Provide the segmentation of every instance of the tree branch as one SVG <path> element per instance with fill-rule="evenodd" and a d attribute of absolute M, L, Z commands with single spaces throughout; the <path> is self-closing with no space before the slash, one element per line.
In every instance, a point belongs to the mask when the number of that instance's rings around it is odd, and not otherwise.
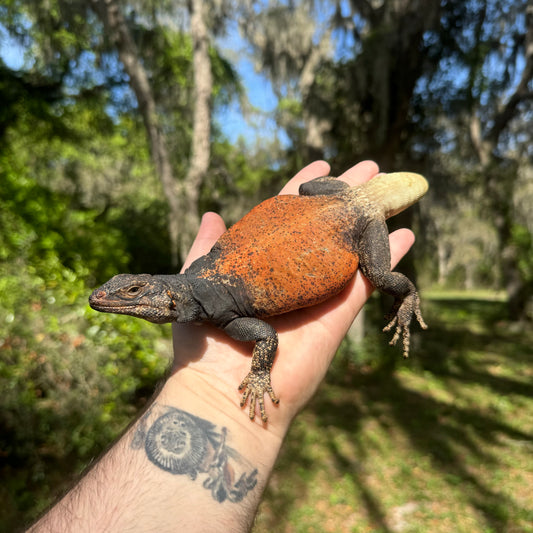
<path fill-rule="evenodd" d="M 526 23 L 525 50 L 524 54 L 526 63 L 522 72 L 521 78 L 514 92 L 500 112 L 494 118 L 493 125 L 486 136 L 486 140 L 494 146 L 497 142 L 500 135 L 509 122 L 513 119 L 517 112 L 518 106 L 521 102 L 531 98 L 531 92 L 528 87 L 529 83 L 533 78 L 533 0 L 528 0 L 528 4 L 526 8 Z"/>

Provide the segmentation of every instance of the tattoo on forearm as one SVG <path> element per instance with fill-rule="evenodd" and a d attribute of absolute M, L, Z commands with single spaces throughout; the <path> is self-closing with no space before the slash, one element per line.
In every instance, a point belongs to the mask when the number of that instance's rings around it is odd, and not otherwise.
<path fill-rule="evenodd" d="M 203 481 L 203 487 L 211 491 L 213 498 L 219 502 L 239 502 L 257 485 L 257 469 L 253 469 L 241 455 L 226 444 L 227 429 L 223 427 L 220 431 L 210 422 L 173 407 L 154 404 L 141 419 L 133 437 L 131 448 L 136 449 L 144 448 L 149 460 L 158 467 L 170 473 L 188 475 L 193 481 L 201 474 L 208 474 Z M 250 473 L 242 472 L 237 480 L 237 471 L 250 468 Z"/>

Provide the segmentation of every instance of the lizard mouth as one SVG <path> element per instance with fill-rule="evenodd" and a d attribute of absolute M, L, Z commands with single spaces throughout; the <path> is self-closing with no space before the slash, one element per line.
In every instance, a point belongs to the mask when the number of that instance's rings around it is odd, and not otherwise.
<path fill-rule="evenodd" d="M 121 306 L 106 305 L 95 303 L 90 302 L 90 306 L 94 309 L 98 311 L 104 312 L 108 312 L 119 313 L 127 311 L 128 309 L 127 307 Z"/>
<path fill-rule="evenodd" d="M 104 303 L 100 302 L 95 298 L 89 300 L 89 304 L 91 308 L 97 311 L 106 313 L 127 315 L 143 319 L 152 323 L 165 323 L 172 322 L 175 318 L 175 317 L 162 312 L 152 305 L 139 303 L 132 304 L 124 303 L 110 303 L 108 302 Z"/>
<path fill-rule="evenodd" d="M 93 300 L 89 300 L 89 304 L 92 309 L 102 312 L 109 312 L 114 313 L 127 314 L 131 313 L 134 309 L 138 309 L 142 308 L 144 309 L 149 308 L 152 306 L 137 303 L 133 305 L 123 304 L 124 303 L 118 304 L 103 303 Z"/>

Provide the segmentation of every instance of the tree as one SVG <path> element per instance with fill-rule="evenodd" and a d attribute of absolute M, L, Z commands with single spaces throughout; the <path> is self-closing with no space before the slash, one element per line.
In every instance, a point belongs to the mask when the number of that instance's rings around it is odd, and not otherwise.
<path fill-rule="evenodd" d="M 518 179 L 520 165 L 515 155 L 510 154 L 508 140 L 502 138 L 515 118 L 529 107 L 533 101 L 533 0 L 528 0 L 523 12 L 524 22 L 523 31 L 519 30 L 513 17 L 520 14 L 523 8 L 516 11 L 511 5 L 509 11 L 496 19 L 500 24 L 500 34 L 482 35 L 482 28 L 488 19 L 491 28 L 498 28 L 489 11 L 491 4 L 483 3 L 479 13 L 477 29 L 480 35 L 476 49 L 478 60 L 470 64 L 469 96 L 475 103 L 469 114 L 469 128 L 471 141 L 478 161 L 478 172 L 486 186 L 489 198 L 488 208 L 494 217 L 494 222 L 497 230 L 502 273 L 509 301 L 509 314 L 512 319 L 518 320 L 526 318 L 526 304 L 533 295 L 533 287 L 525 280 L 519 267 L 519 249 L 513 238 L 513 230 L 515 223 L 513 199 L 515 184 Z M 489 86 L 495 82 L 485 74 L 484 67 L 495 54 L 507 72 L 517 68 L 518 56 L 523 62 L 521 73 L 514 76 L 505 76 L 499 91 L 493 92 Z M 477 90 L 481 85 L 488 85 L 488 90 Z M 482 46 L 490 50 L 486 55 L 482 54 Z M 505 37 L 511 47 L 507 49 Z M 490 105 L 483 104 L 484 97 Z"/>
<path fill-rule="evenodd" d="M 239 88 L 229 64 L 224 62 L 211 45 L 211 34 L 215 25 L 220 32 L 229 8 L 226 2 L 216 2 L 212 9 L 204 2 L 175 2 L 155 9 L 113 0 L 92 0 L 89 5 L 78 1 L 54 0 L 53 5 L 43 5 L 17 0 L 11 0 L 1 17 L 8 28 L 21 37 L 24 46 L 35 45 L 35 60 L 33 69 L 42 71 L 46 69 L 53 73 L 52 79 L 63 89 L 67 86 L 70 97 L 78 99 L 88 92 L 107 91 L 116 98 L 112 105 L 112 114 L 134 111 L 135 102 L 124 86 L 129 85 L 145 128 L 153 164 L 168 205 L 168 226 L 171 244 L 172 263 L 177 266 L 180 246 L 183 250 L 188 249 L 199 222 L 198 206 L 201 186 L 210 163 L 212 101 L 214 93 L 238 92 Z M 169 49 L 181 45 L 189 55 L 180 65 L 182 72 L 172 65 L 164 74 L 178 77 L 157 79 L 165 58 L 170 56 Z M 189 38 L 180 38 L 186 33 L 173 20 L 190 20 Z M 105 29 L 103 37 L 93 13 L 97 15 Z M 211 61 L 216 61 L 217 79 L 213 78 Z M 167 97 L 181 90 L 177 103 Z M 146 39 L 157 45 L 153 51 L 147 48 Z M 208 27 L 207 14 L 213 19 Z"/>
<path fill-rule="evenodd" d="M 211 133 L 211 96 L 213 89 L 213 81 L 209 51 L 209 37 L 206 23 L 209 3 L 201 0 L 191 0 L 189 9 L 191 17 L 190 28 L 193 47 L 194 93 L 194 105 L 192 139 L 189 164 L 187 173 L 181 188 L 181 200 L 182 225 L 184 236 L 181 241 L 181 256 L 185 257 L 199 226 L 198 203 L 202 181 L 209 168 Z"/>
<path fill-rule="evenodd" d="M 446 186 L 441 188 L 441 201 L 448 199 L 450 208 L 463 204 L 465 197 L 477 210 L 477 215 L 494 226 L 497 245 L 491 258 L 493 271 L 500 273 L 500 282 L 507 291 L 510 317 L 516 320 L 525 319 L 527 312 L 527 303 L 533 295 L 533 287 L 520 266 L 522 253 L 515 238 L 519 216 L 517 197 L 519 193 L 519 177 L 530 163 L 527 147 L 531 142 L 530 120 L 533 98 L 533 2 L 498 2 L 487 0 L 481 2 L 466 2 L 443 28 L 445 32 L 435 50 L 442 64 L 432 77 L 426 77 L 421 84 L 420 104 L 425 106 L 425 134 L 439 140 L 429 153 L 439 171 L 447 175 Z M 481 264 L 481 257 L 476 261 L 475 254 L 465 253 L 463 259 L 464 270 L 470 269 L 468 263 Z M 460 31 L 455 21 L 463 20 L 470 31 Z M 463 241 L 457 239 L 458 231 L 447 236 L 453 238 L 457 247 L 463 246 Z M 447 62 L 443 63 L 441 49 L 447 49 Z M 472 224 L 465 220 L 460 223 L 471 229 Z M 416 142 L 424 142 L 418 133 Z M 485 239 L 492 234 L 484 231 Z"/>
<path fill-rule="evenodd" d="M 256 10 L 252 4 L 245 12 L 241 20 L 241 30 L 254 48 L 256 69 L 267 73 L 280 103 L 277 114 L 280 127 L 284 127 L 293 141 L 295 150 L 299 152 L 295 166 L 300 166 L 307 161 L 324 157 L 325 143 L 324 136 L 329 126 L 329 121 L 316 111 L 325 110 L 319 99 L 314 98 L 313 88 L 319 67 L 332 55 L 332 44 L 331 39 L 333 27 L 328 21 L 320 22 L 314 9 L 308 2 L 286 3 L 274 1 L 262 10 Z"/>
<path fill-rule="evenodd" d="M 209 100 L 212 87 L 207 36 L 203 22 L 201 6 L 196 2 L 192 2 L 191 30 L 194 42 L 194 53 L 196 92 L 192 151 L 189 174 L 182 187 L 179 187 L 172 168 L 165 138 L 159 121 L 157 107 L 151 85 L 141 59 L 139 52 L 128 27 L 120 6 L 116 0 L 92 0 L 92 5 L 103 23 L 108 37 L 116 48 L 121 61 L 129 77 L 131 86 L 135 94 L 148 136 L 153 161 L 169 206 L 168 223 L 172 263 L 176 267 L 178 263 L 178 249 L 181 229 L 184 246 L 188 247 L 198 225 L 197 200 L 200 181 L 209 161 L 209 143 L 205 143 L 206 132 L 210 126 Z M 185 200 L 180 201 L 180 192 L 184 193 Z M 203 78 L 207 71 L 209 71 L 207 78 Z"/>
<path fill-rule="evenodd" d="M 465 219 L 456 222 L 470 228 L 472 216 L 479 216 L 495 226 L 499 244 L 492 262 L 501 273 L 509 296 L 510 313 L 513 318 L 522 318 L 532 291 L 518 266 L 523 253 L 516 244 L 516 182 L 530 156 L 525 149 L 531 138 L 528 115 L 531 111 L 532 87 L 531 0 L 519 2 L 474 1 L 426 2 L 406 0 L 396 2 L 338 1 L 311 3 L 303 1 L 287 3 L 274 1 L 254 16 L 254 22 L 247 34 L 253 45 L 259 63 L 270 76 L 280 98 L 278 117 L 289 133 L 295 154 L 327 154 L 341 169 L 355 159 L 370 158 L 377 160 L 383 169 L 413 168 L 433 174 L 434 203 L 442 204 L 443 210 L 426 213 L 429 219 L 450 208 Z M 471 254 L 453 255 L 455 263 L 461 262 L 470 284 L 487 266 L 483 252 L 489 249 L 493 233 L 486 223 L 478 225 L 470 246 Z M 454 238 L 456 248 L 464 244 L 454 231 L 443 236 L 448 246 Z M 449 253 L 442 246 L 439 252 L 440 264 L 445 265 Z M 459 214 L 454 206 L 471 202 L 476 209 L 465 208 Z M 409 212 L 396 222 L 411 225 Z M 449 227 L 443 219 L 433 228 Z"/>
<path fill-rule="evenodd" d="M 301 119 L 301 142 L 295 146 L 315 155 L 332 154 L 342 165 L 362 157 L 373 157 L 385 168 L 392 169 L 398 165 L 397 156 L 405 151 L 406 132 L 410 126 L 411 104 L 417 81 L 431 65 L 427 61 L 428 48 L 424 44 L 424 35 L 438 27 L 441 10 L 439 1 L 423 2 L 416 0 L 374 3 L 354 0 L 350 2 L 323 2 L 320 11 L 311 12 L 309 3 L 304 1 L 291 3 L 271 2 L 269 8 L 255 16 L 256 26 L 252 25 L 247 34 L 254 45 L 260 63 L 270 75 L 275 85 L 284 88 L 284 96 L 299 101 L 300 105 L 291 105 Z"/>

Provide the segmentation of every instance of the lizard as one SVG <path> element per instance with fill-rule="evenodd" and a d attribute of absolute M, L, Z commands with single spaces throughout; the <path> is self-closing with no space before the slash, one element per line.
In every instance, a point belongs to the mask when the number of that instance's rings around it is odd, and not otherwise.
<path fill-rule="evenodd" d="M 301 184 L 298 195 L 279 195 L 263 201 L 221 235 L 208 253 L 195 260 L 183 273 L 174 275 L 118 274 L 92 292 L 88 302 L 94 310 L 138 317 L 154 323 L 193 323 L 210 322 L 238 341 L 254 342 L 250 371 L 239 386 L 242 391 L 241 408 L 249 401 L 249 418 L 254 419 L 258 402 L 262 422 L 268 421 L 263 397 L 268 394 L 275 405 L 280 402 L 271 385 L 271 372 L 278 345 L 277 331 L 264 319 L 320 303 L 341 292 L 359 269 L 375 288 L 395 298 L 384 332 L 394 330 L 391 345 L 402 339 L 404 358 L 409 355 L 410 323 L 415 316 L 423 330 L 427 328 L 421 313 L 418 293 L 413 283 L 403 274 L 391 271 L 391 261 L 386 220 L 415 203 L 427 192 L 428 184 L 423 176 L 408 171 L 379 175 L 364 184 L 352 187 L 345 182 L 329 175 Z"/>

